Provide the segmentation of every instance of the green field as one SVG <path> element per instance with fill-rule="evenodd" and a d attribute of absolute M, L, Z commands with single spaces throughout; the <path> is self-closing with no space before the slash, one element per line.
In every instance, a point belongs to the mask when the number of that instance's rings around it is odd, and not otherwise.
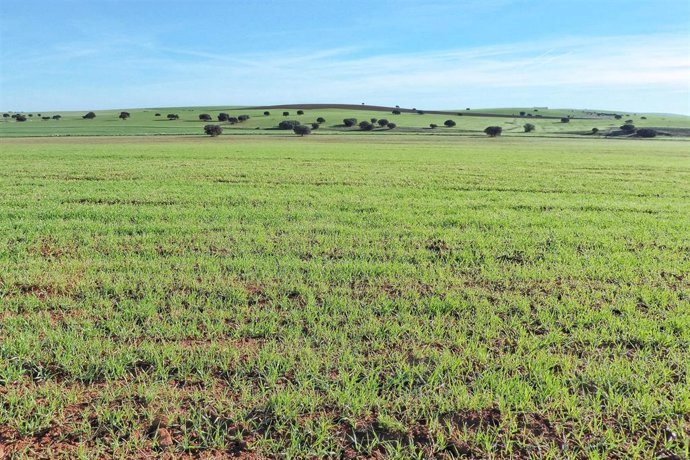
<path fill-rule="evenodd" d="M 0 452 L 23 458 L 138 458 L 161 455 L 216 458 L 233 455 L 246 458 L 688 458 L 690 449 L 690 150 L 684 141 L 526 139 L 518 135 L 492 139 L 457 136 L 376 136 L 356 135 L 128 138 L 0 139 Z M 94 131 L 80 131 L 85 119 L 1 124 L 0 135 L 49 135 L 48 123 L 68 126 L 59 134 L 135 134 L 159 125 L 165 133 L 199 133 L 199 121 L 149 122 L 142 111 L 126 121 L 93 119 Z M 248 126 L 274 123 L 253 116 Z"/>
<path fill-rule="evenodd" d="M 199 115 L 205 113 L 211 115 L 214 121 L 221 111 L 236 117 L 243 114 L 249 115 L 250 119 L 245 122 L 236 124 L 221 123 L 226 134 L 245 135 L 284 135 L 293 133 L 275 129 L 282 120 L 297 120 L 305 124 L 314 122 L 320 117 L 327 119 L 313 135 L 357 134 L 372 135 L 410 134 L 444 136 L 484 136 L 483 131 L 487 126 L 497 125 L 503 127 L 503 136 L 529 137 L 552 136 L 584 138 L 601 137 L 621 126 L 625 120 L 632 120 L 637 128 L 647 127 L 684 130 L 673 135 L 690 136 L 690 117 L 674 115 L 634 114 L 619 113 L 624 118 L 617 120 L 609 116 L 596 117 L 588 111 L 565 109 L 537 110 L 524 108 L 498 109 L 460 110 L 452 114 L 410 113 L 395 115 L 388 111 L 368 110 L 355 106 L 351 109 L 334 108 L 304 109 L 304 115 L 297 115 L 295 108 L 271 108 L 269 117 L 262 114 L 268 109 L 252 108 L 216 107 L 128 109 L 132 116 L 126 120 L 118 119 L 120 110 L 96 111 L 96 118 L 87 121 L 81 118 L 87 112 L 48 112 L 34 113 L 24 122 L 16 122 L 10 118 L 4 118 L 0 122 L 0 137 L 52 136 L 189 135 L 203 136 L 203 126 L 209 123 L 198 120 Z M 344 118 L 355 118 L 359 121 L 384 118 L 397 124 L 397 128 L 391 131 L 384 129 L 363 133 L 357 127 L 345 129 L 342 125 Z M 539 115 L 545 117 L 574 117 L 570 123 L 561 123 L 558 118 L 534 118 Z M 526 122 L 535 125 L 535 132 L 526 134 L 523 127 Z M 42 120 L 40 116 L 50 116 L 61 114 L 61 120 Z M 448 129 L 442 124 L 449 119 L 455 120 L 456 126 Z M 180 120 L 169 120 L 165 117 L 170 113 L 180 115 Z M 598 136 L 590 136 L 593 127 L 601 131 Z M 519 117 L 521 110 L 533 117 Z M 482 114 L 503 116 L 499 117 L 477 116 Z M 430 129 L 430 124 L 436 124 L 440 128 Z M 288 117 L 281 116 L 284 111 L 291 113 Z"/>

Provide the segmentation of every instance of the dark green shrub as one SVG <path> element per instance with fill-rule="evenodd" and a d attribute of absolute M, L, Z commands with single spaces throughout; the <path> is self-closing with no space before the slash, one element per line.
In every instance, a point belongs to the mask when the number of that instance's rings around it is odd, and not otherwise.
<path fill-rule="evenodd" d="M 496 137 L 501 135 L 502 131 L 502 127 L 498 126 L 490 126 L 486 128 L 485 127 L 484 133 L 491 137 Z"/>
<path fill-rule="evenodd" d="M 210 124 L 204 126 L 204 132 L 208 135 L 212 137 L 215 137 L 220 135 L 223 131 L 222 127 L 218 125 L 210 125 Z"/>
<path fill-rule="evenodd" d="M 296 125 L 298 126 L 294 126 L 293 131 L 294 133 L 299 135 L 302 136 L 311 134 L 311 130 L 310 126 L 306 125 Z"/>
<path fill-rule="evenodd" d="M 644 138 L 652 138 L 657 136 L 657 131 L 653 129 L 649 128 L 641 128 L 637 130 L 637 135 Z"/>
<path fill-rule="evenodd" d="M 359 125 L 360 130 L 365 131 L 370 131 L 374 129 L 374 125 L 370 123 L 371 122 L 365 120 L 365 121 L 360 122 Z"/>
<path fill-rule="evenodd" d="M 298 121 L 294 120 L 284 120 L 279 123 L 278 128 L 284 130 L 292 130 L 297 126 L 301 125 L 302 124 Z"/>

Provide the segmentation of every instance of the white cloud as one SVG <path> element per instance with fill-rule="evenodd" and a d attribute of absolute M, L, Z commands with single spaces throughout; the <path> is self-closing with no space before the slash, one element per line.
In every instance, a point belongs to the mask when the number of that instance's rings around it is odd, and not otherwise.
<path fill-rule="evenodd" d="M 57 56 L 81 62 L 92 71 L 97 67 L 107 73 L 129 72 L 120 85 L 108 91 L 106 84 L 99 99 L 79 101 L 79 108 L 93 107 L 97 100 L 100 107 L 224 104 L 271 104 L 297 102 L 362 102 L 436 108 L 542 105 L 570 107 L 596 107 L 627 110 L 690 113 L 690 47 L 686 36 L 670 35 L 578 38 L 455 49 L 426 53 L 367 55 L 367 50 L 351 48 L 244 54 L 205 53 L 156 45 L 149 42 L 143 45 L 126 44 L 128 51 L 122 58 L 112 63 L 105 59 L 93 61 L 93 45 L 82 53 L 77 50 L 65 50 Z M 77 108 L 76 103 L 53 98 L 54 102 Z M 44 94 L 45 101 L 51 101 L 51 94 Z M 110 43 L 109 49 L 119 45 Z"/>

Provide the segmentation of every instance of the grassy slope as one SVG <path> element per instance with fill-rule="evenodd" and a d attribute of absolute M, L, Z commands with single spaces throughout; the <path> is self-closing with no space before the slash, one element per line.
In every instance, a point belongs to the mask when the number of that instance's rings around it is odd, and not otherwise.
<path fill-rule="evenodd" d="M 26 122 L 19 123 L 4 118 L 0 124 L 0 137 L 72 135 L 155 135 L 186 134 L 203 135 L 203 123 L 197 118 L 200 113 L 208 113 L 215 118 L 219 112 L 223 111 L 235 116 L 246 113 L 252 117 L 249 121 L 234 126 L 224 125 L 226 134 L 257 134 L 257 127 L 264 134 L 284 134 L 268 128 L 274 128 L 286 117 L 281 116 L 283 109 L 270 109 L 271 117 L 263 116 L 264 109 L 244 109 L 216 107 L 201 107 L 197 108 L 174 108 L 130 110 L 131 118 L 125 121 L 118 119 L 119 111 L 98 111 L 95 120 L 82 120 L 83 112 L 62 113 L 63 120 L 39 120 L 36 114 Z M 361 121 L 372 118 L 385 118 L 397 124 L 400 128 L 392 132 L 383 131 L 392 134 L 408 133 L 445 135 L 450 134 L 472 134 L 481 135 L 484 128 L 490 125 L 501 125 L 504 129 L 504 135 L 514 135 L 525 136 L 522 126 L 528 122 L 536 125 L 536 133 L 530 135 L 567 135 L 574 132 L 587 132 L 596 127 L 603 131 L 620 126 L 624 120 L 617 120 L 606 117 L 582 120 L 577 119 L 565 124 L 553 119 L 523 118 L 502 118 L 470 116 L 465 112 L 463 116 L 439 114 L 429 114 L 421 115 L 409 113 L 398 115 L 380 111 L 331 109 L 305 110 L 305 115 L 297 116 L 295 109 L 289 108 L 289 119 L 297 119 L 304 123 L 314 122 L 318 117 L 324 117 L 327 121 L 319 133 L 339 133 L 357 131 L 357 129 L 347 131 L 339 127 L 343 119 L 353 117 Z M 637 127 L 666 127 L 690 129 L 690 117 L 648 115 L 646 120 L 640 119 L 643 114 L 631 115 Z M 567 110 L 540 110 L 546 116 L 560 116 L 570 114 L 576 117 L 584 116 L 584 112 Z M 520 109 L 489 109 L 480 111 L 484 113 L 495 113 L 518 114 Z M 443 128 L 443 121 L 453 119 L 458 124 L 454 129 Z M 164 117 L 169 113 L 178 113 L 182 119 L 170 122 Z M 433 123 L 442 127 L 435 130 L 426 129 Z M 161 113 L 162 117 L 155 117 L 155 113 Z M 42 113 L 44 117 L 54 113 Z"/>
<path fill-rule="evenodd" d="M 180 454 L 236 452 L 307 457 L 367 455 L 378 452 L 401 458 L 465 454 L 565 458 L 671 454 L 687 456 L 690 443 L 690 279 L 690 167 L 686 144 L 671 141 L 586 143 L 561 140 L 405 138 L 317 137 L 199 139 L 194 142 L 113 143 L 2 141 L 3 167 L 0 176 L 0 436 L 6 448 L 33 457 L 49 448 L 91 456 L 147 454 L 163 449 Z"/>

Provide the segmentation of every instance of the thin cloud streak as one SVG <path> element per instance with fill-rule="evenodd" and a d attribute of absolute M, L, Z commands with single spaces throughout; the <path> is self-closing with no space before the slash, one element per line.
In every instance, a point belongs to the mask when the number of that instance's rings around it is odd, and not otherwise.
<path fill-rule="evenodd" d="M 429 53 L 366 55 L 367 50 L 345 47 L 336 49 L 240 54 L 207 53 L 156 45 L 152 41 L 138 44 L 111 42 L 105 46 L 124 56 L 115 63 L 92 53 L 93 44 L 83 50 L 64 48 L 53 59 L 82 60 L 90 70 L 115 75 L 123 69 L 137 69 L 137 74 L 126 76 L 128 86 L 115 86 L 112 92 L 121 96 L 115 107 L 177 105 L 267 104 L 295 102 L 373 102 L 391 104 L 398 103 L 430 108 L 457 108 L 466 106 L 506 106 L 545 103 L 576 107 L 608 105 L 618 101 L 626 105 L 620 109 L 667 111 L 689 113 L 690 52 L 686 37 L 674 35 L 574 38 L 545 42 L 531 42 L 448 50 Z M 637 90 L 645 92 L 658 91 L 658 102 L 652 107 L 635 107 Z M 599 105 L 591 95 L 601 96 L 612 94 L 610 102 L 604 99 Z M 58 99 L 45 94 L 45 103 L 58 104 Z M 109 107 L 106 100 L 100 97 L 99 106 Z M 33 57 L 19 65 L 30 66 Z M 8 99 L 3 106 L 19 103 Z M 85 99 L 78 108 L 90 106 Z M 188 57 L 184 62 L 179 60 L 180 54 Z"/>

